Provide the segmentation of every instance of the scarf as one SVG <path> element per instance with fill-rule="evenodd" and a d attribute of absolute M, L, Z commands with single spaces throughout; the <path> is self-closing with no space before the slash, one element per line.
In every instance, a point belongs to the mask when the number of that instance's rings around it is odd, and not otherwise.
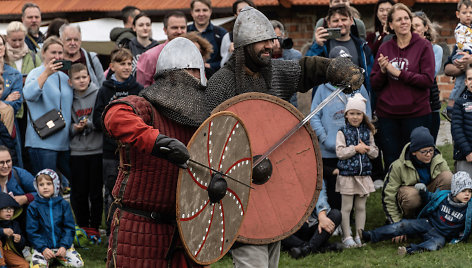
<path fill-rule="evenodd" d="M 8 42 L 6 44 L 8 57 L 9 57 L 12 62 L 13 60 L 13 62 L 23 58 L 29 51 L 28 47 L 25 42 L 24 44 L 23 42 L 23 46 L 19 48 L 12 48 Z"/>

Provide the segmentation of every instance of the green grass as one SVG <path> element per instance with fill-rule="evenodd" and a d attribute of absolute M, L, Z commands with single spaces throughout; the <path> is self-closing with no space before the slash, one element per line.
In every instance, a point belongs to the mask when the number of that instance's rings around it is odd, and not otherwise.
<path fill-rule="evenodd" d="M 395 244 L 389 241 L 379 243 L 369 244 L 363 248 L 353 249 L 347 249 L 340 253 L 335 253 L 313 254 L 299 260 L 294 260 L 285 252 L 281 252 L 279 267 L 390 267 L 426 267 L 430 268 L 437 267 L 468 267 L 472 266 L 472 243 L 461 243 L 454 245 L 447 244 L 444 249 L 434 252 L 427 252 L 410 256 L 402 257 L 397 255 L 397 248 L 401 245 L 407 245 L 407 243 L 399 244 Z M 381 204 L 381 192 L 378 191 L 370 195 L 367 202 L 367 212 L 366 229 L 372 229 L 383 225 L 385 221 L 385 217 Z M 105 267 L 106 249 L 104 246 L 92 246 L 87 249 L 78 249 L 84 259 L 85 267 Z M 452 145 L 439 146 L 439 148 L 453 171 L 452 149 Z M 220 268 L 232 267 L 232 260 L 229 253 L 211 267 Z M 332 237 L 331 242 L 339 242 L 340 237 Z"/>

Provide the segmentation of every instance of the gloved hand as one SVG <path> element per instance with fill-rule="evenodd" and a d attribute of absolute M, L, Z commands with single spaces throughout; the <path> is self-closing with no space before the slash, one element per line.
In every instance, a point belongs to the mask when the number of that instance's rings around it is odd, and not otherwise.
<path fill-rule="evenodd" d="M 178 166 L 178 167 L 186 169 L 188 167 L 186 162 L 190 158 L 189 153 L 185 145 L 177 139 L 173 138 L 160 134 L 159 134 L 155 142 L 151 155 L 161 158 L 166 159 L 170 162 Z"/>
<path fill-rule="evenodd" d="M 416 183 L 414 187 L 419 191 L 427 191 L 426 185 L 423 183 Z"/>
<path fill-rule="evenodd" d="M 328 66 L 326 73 L 326 77 L 329 82 L 333 85 L 338 86 L 343 86 L 347 88 L 343 92 L 347 94 L 352 93 L 352 91 L 358 90 L 362 85 L 364 81 L 364 70 L 352 62 L 351 59 L 343 57 L 338 57 L 331 60 L 331 62 Z"/>

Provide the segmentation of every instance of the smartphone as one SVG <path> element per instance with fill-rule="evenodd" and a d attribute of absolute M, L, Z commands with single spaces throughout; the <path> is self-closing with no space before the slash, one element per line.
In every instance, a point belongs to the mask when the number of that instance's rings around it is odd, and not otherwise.
<path fill-rule="evenodd" d="M 341 37 L 341 28 L 328 28 L 326 29 L 329 35 L 325 38 L 330 39 L 337 39 Z"/>
<path fill-rule="evenodd" d="M 63 71 L 70 70 L 72 62 L 68 60 L 57 60 L 53 63 L 55 64 L 60 62 L 62 63 L 62 67 L 58 70 Z"/>

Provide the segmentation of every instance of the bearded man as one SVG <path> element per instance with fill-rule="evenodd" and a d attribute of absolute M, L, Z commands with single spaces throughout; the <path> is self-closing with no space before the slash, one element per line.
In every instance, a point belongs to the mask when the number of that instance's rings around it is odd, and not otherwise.
<path fill-rule="evenodd" d="M 298 61 L 281 61 L 272 59 L 272 53 L 277 36 L 269 20 L 259 11 L 251 7 L 244 7 L 234 23 L 233 36 L 235 50 L 227 63 L 209 79 L 206 92 L 207 106 L 212 110 L 221 103 L 230 98 L 246 92 L 260 92 L 274 95 L 287 101 L 296 91 L 305 92 L 314 86 L 328 81 L 335 85 L 349 85 L 354 89 L 359 89 L 364 80 L 362 70 L 344 58 L 329 59 L 320 57 L 303 57 Z M 277 267 L 280 254 L 280 241 L 265 245 L 238 244 L 231 250 L 235 267 Z"/>
<path fill-rule="evenodd" d="M 176 192 L 179 168 L 186 168 L 186 161 L 190 158 L 186 145 L 197 128 L 207 118 L 204 96 L 204 88 L 206 81 L 202 56 L 196 46 L 188 39 L 177 37 L 168 43 L 162 51 L 157 62 L 155 83 L 141 91 L 140 96 L 129 96 L 113 102 L 105 109 L 103 122 L 107 133 L 119 141 L 120 159 L 119 174 L 113 191 L 114 203 L 118 208 L 113 216 L 108 254 L 108 267 L 189 267 L 196 266 L 184 252 L 176 224 Z M 163 151 L 163 147 L 168 149 Z"/>

